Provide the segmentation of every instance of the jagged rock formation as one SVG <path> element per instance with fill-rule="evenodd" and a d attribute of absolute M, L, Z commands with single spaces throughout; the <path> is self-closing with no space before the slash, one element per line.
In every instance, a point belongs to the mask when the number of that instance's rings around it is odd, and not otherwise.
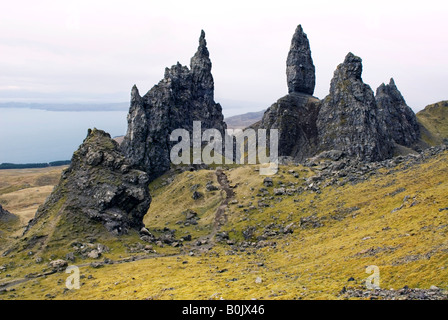
<path fill-rule="evenodd" d="M 342 64 L 337 67 L 330 85 L 330 93 L 323 101 L 317 121 L 320 151 L 337 150 L 345 152 L 348 156 L 357 158 L 363 161 L 379 161 L 393 156 L 393 141 L 380 122 L 382 118 L 376 105 L 374 94 L 370 86 L 364 84 L 361 77 L 362 71 L 362 59 L 349 52 Z"/>
<path fill-rule="evenodd" d="M 147 187 L 149 179 L 147 174 L 132 167 L 119 149 L 118 145 L 106 132 L 95 129 L 89 131 L 88 135 L 78 150 L 74 152 L 70 166 L 62 174 L 60 181 L 44 204 L 38 210 L 34 218 L 29 223 L 25 232 L 34 228 L 38 230 L 45 229 L 45 224 L 49 224 L 56 229 L 61 228 L 74 228 L 78 234 L 92 227 L 94 221 L 100 222 L 109 231 L 116 234 L 124 234 L 131 228 L 139 230 L 143 227 L 143 217 L 146 213 L 151 203 L 151 198 Z"/>
<path fill-rule="evenodd" d="M 393 79 L 391 79 L 388 85 L 383 84 L 377 89 L 375 98 L 376 100 L 379 116 L 379 121 L 382 127 L 382 131 L 387 132 L 389 136 L 393 139 L 395 143 L 408 147 L 412 147 L 420 139 L 420 128 L 415 114 L 410 107 L 406 104 L 405 100 L 398 89 Z"/>
<path fill-rule="evenodd" d="M 279 156 L 284 157 L 291 157 L 299 162 L 323 152 L 333 152 L 359 160 L 368 162 L 384 160 L 398 154 L 413 152 L 428 145 L 421 140 L 421 127 L 413 111 L 408 106 L 392 79 L 388 85 L 382 84 L 377 90 L 376 97 L 370 87 L 362 81 L 362 59 L 350 53 L 346 56 L 344 62 L 337 67 L 331 82 L 329 95 L 321 101 L 313 96 L 315 81 L 315 72 L 308 39 L 300 24 L 294 34 L 287 60 L 287 80 L 289 94 L 276 102 L 265 112 L 261 121 L 251 126 L 252 128 L 279 129 Z"/>
<path fill-rule="evenodd" d="M 209 58 L 209 53 L 206 45 L 205 34 L 203 30 L 200 36 L 198 50 L 191 60 L 190 69 L 178 63 L 170 68 L 166 68 L 164 78 L 141 98 L 136 86 L 133 87 L 131 95 L 131 104 L 128 116 L 128 130 L 121 147 L 124 153 L 131 163 L 138 166 L 148 174 L 151 181 L 166 172 L 170 167 L 170 149 L 175 142 L 169 142 L 169 136 L 174 129 L 186 129 L 191 133 L 193 129 L 193 121 L 201 121 L 202 130 L 214 128 L 220 131 L 223 136 L 227 125 L 223 122 L 222 107 L 214 101 L 214 83 L 211 71 L 212 64 Z"/>
<path fill-rule="evenodd" d="M 301 24 L 296 29 L 292 39 L 289 53 L 287 59 L 287 67 L 286 72 L 287 76 L 288 92 L 291 93 L 296 92 L 311 95 L 314 93 L 315 83 L 315 67 L 312 60 L 309 42 L 306 34 L 304 33 Z"/>

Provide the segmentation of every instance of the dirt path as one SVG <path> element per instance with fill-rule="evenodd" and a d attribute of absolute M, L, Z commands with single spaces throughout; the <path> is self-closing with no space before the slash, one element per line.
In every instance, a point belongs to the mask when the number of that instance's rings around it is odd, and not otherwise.
<path fill-rule="evenodd" d="M 215 221 L 213 230 L 215 235 L 219 231 L 220 227 L 227 222 L 227 216 L 225 213 L 225 211 L 228 206 L 229 202 L 234 196 L 234 192 L 230 186 L 228 179 L 224 172 L 219 168 L 216 172 L 218 182 L 221 186 L 221 190 L 224 191 L 226 196 L 221 203 L 216 212 L 215 217 Z"/>
<path fill-rule="evenodd" d="M 211 232 L 207 235 L 201 237 L 195 241 L 200 242 L 206 240 L 207 244 L 196 245 L 191 247 L 191 249 L 195 249 L 201 251 L 207 251 L 215 245 L 215 236 L 219 231 L 222 225 L 226 224 L 227 220 L 227 216 L 225 212 L 231 199 L 234 197 L 234 192 L 230 186 L 230 184 L 226 175 L 222 169 L 217 169 L 215 173 L 221 190 L 221 194 L 224 192 L 223 200 L 217 209 L 215 213 L 215 217 L 213 225 Z"/>

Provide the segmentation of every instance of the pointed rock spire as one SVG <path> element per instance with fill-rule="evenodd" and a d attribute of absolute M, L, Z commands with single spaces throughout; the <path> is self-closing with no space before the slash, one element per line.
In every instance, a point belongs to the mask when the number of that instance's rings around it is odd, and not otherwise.
<path fill-rule="evenodd" d="M 286 68 L 288 91 L 289 93 L 296 92 L 312 95 L 314 93 L 315 83 L 315 67 L 312 60 L 309 42 L 306 34 L 304 33 L 301 24 L 296 29 L 292 39 L 289 53 L 287 59 L 287 70 Z"/>
<path fill-rule="evenodd" d="M 211 72 L 212 66 L 211 61 L 209 57 L 209 52 L 207 48 L 207 44 L 205 38 L 205 32 L 201 29 L 201 34 L 199 40 L 199 45 L 196 53 L 191 59 L 190 66 L 192 74 L 193 82 L 197 88 L 199 96 L 203 96 L 206 100 L 207 99 L 213 100 L 214 92 L 214 82 L 213 77 Z"/>
<path fill-rule="evenodd" d="M 136 85 L 134 84 L 133 88 L 132 86 L 131 95 L 131 102 L 136 102 L 141 100 L 141 95 L 140 97 L 139 91 Z"/>
<path fill-rule="evenodd" d="M 420 136 L 420 128 L 415 114 L 411 108 L 407 104 L 401 93 L 398 89 L 393 78 L 392 78 L 388 85 L 382 84 L 378 87 L 375 97 L 379 113 L 379 119 L 383 129 L 388 132 L 392 139 L 397 143 L 411 148 L 418 140 Z"/>
<path fill-rule="evenodd" d="M 319 147 L 322 151 L 333 150 L 338 150 L 343 152 L 347 155 L 363 161 L 379 161 L 391 157 L 393 153 L 393 143 L 381 124 L 373 90 L 361 80 L 362 68 L 362 59 L 353 54 L 349 53 L 337 68 L 331 81 L 330 93 L 323 101 L 317 121 L 317 126 L 319 134 Z"/>

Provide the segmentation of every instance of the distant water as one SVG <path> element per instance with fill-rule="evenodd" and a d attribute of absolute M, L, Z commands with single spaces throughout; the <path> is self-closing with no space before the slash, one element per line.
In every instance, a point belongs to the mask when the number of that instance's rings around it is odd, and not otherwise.
<path fill-rule="evenodd" d="M 43 163 L 60 160 L 70 160 L 73 153 L 86 137 L 88 128 L 94 128 L 101 129 L 109 133 L 111 137 L 125 135 L 127 126 L 127 111 L 110 111 L 70 112 L 60 111 L 60 112 L 30 109 L 0 108 L 0 163 Z"/>

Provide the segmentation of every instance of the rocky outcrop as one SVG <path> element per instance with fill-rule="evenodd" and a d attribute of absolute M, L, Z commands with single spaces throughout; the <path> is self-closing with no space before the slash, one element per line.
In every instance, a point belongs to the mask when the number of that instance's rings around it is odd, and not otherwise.
<path fill-rule="evenodd" d="M 337 67 L 330 85 L 330 93 L 323 101 L 317 121 L 317 127 L 319 138 L 319 151 L 338 150 L 342 151 L 347 155 L 362 161 L 378 161 L 389 158 L 393 155 L 394 144 L 390 136 L 381 123 L 381 116 L 376 104 L 374 94 L 370 87 L 363 82 L 361 77 L 362 71 L 362 59 L 349 52 L 342 64 Z"/>
<path fill-rule="evenodd" d="M 70 228 L 79 233 L 89 229 L 95 221 L 101 223 L 109 231 L 115 234 L 125 234 L 131 228 L 139 230 L 143 227 L 143 218 L 150 206 L 151 198 L 147 187 L 149 179 L 147 173 L 135 169 L 127 160 L 119 149 L 118 145 L 106 132 L 95 129 L 89 131 L 88 135 L 80 147 L 73 155 L 70 166 L 62 174 L 60 181 L 44 204 L 38 210 L 34 218 L 30 222 L 25 232 L 27 232 L 35 226 L 40 230 L 45 229 L 45 224 L 51 225 L 56 228 Z"/>
<path fill-rule="evenodd" d="M 141 98 L 136 86 L 132 89 L 130 110 L 128 116 L 128 126 L 127 133 L 121 145 L 121 149 L 132 164 L 137 166 L 148 173 L 150 182 L 170 169 L 170 151 L 175 142 L 170 142 L 169 136 L 174 129 L 186 129 L 191 133 L 193 129 L 193 121 L 201 121 L 202 130 L 214 128 L 220 131 L 223 136 L 227 125 L 223 122 L 222 107 L 214 101 L 214 82 L 211 72 L 212 64 L 209 58 L 209 53 L 206 45 L 205 34 L 203 30 L 200 36 L 198 50 L 192 58 L 189 68 L 178 63 L 170 68 L 166 68 L 164 78 Z"/>
<path fill-rule="evenodd" d="M 412 147 L 420 139 L 420 128 L 415 114 L 410 107 L 406 104 L 405 100 L 398 89 L 393 79 L 391 79 L 388 85 L 383 84 L 377 89 L 375 98 L 377 105 L 380 125 L 382 126 L 382 131 L 386 132 L 395 143 L 408 147 Z"/>
<path fill-rule="evenodd" d="M 296 29 L 292 39 L 289 53 L 287 59 L 287 67 L 286 72 L 287 76 L 288 92 L 292 93 L 296 92 L 311 95 L 314 93 L 315 83 L 315 67 L 311 55 L 310 45 L 306 34 L 304 33 L 301 24 Z"/>
<path fill-rule="evenodd" d="M 265 113 L 259 125 L 255 126 L 258 128 L 271 129 L 279 129 L 279 135 L 278 148 L 280 156 L 289 156 L 301 161 L 315 154 L 317 145 L 317 131 L 316 122 L 320 107 L 320 102 L 317 98 L 301 93 L 292 93 L 280 99 L 269 108 Z"/>
<path fill-rule="evenodd" d="M 369 162 L 385 160 L 397 155 L 412 153 L 442 140 L 427 127 L 434 127 L 431 122 L 424 127 L 418 123 L 416 115 L 407 104 L 392 79 L 388 85 L 383 84 L 377 89 L 376 96 L 370 87 L 362 81 L 362 60 L 350 52 L 335 71 L 331 81 L 329 94 L 322 101 L 312 96 L 315 83 L 315 68 L 313 64 L 309 42 L 307 36 L 299 24 L 294 34 L 287 60 L 287 81 L 289 94 L 276 102 L 265 112 L 261 121 L 254 124 L 250 128 L 261 129 L 279 129 L 279 147 L 278 152 L 281 160 L 302 162 L 307 159 L 322 153 L 328 156 L 328 152 L 352 158 L 358 161 Z"/>
<path fill-rule="evenodd" d="M 1 204 L 0 205 L 0 222 L 9 222 L 9 221 L 17 219 L 17 217 L 13 214 L 11 213 L 7 210 L 3 208 Z"/>

